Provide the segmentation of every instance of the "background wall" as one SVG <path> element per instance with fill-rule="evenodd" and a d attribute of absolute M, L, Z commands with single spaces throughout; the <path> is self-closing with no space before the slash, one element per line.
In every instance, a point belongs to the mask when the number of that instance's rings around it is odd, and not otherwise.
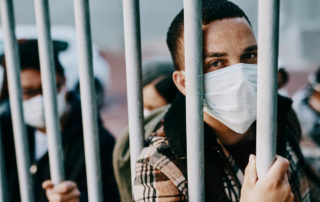
<path fill-rule="evenodd" d="M 320 11 L 320 0 L 281 0 L 281 19 L 280 42 L 280 55 L 291 69 L 298 70 L 304 68 L 313 68 L 320 63 Z M 165 43 L 166 32 L 171 20 L 182 7 L 183 0 L 140 0 L 141 18 L 142 36 L 143 52 L 146 54 L 159 54 L 168 55 L 167 49 Z M 94 42 L 102 48 L 102 50 L 116 52 L 123 52 L 124 47 L 123 36 L 122 0 L 90 0 L 92 29 Z M 53 24 L 74 25 L 73 12 L 73 1 L 59 0 L 50 0 L 51 17 Z M 17 22 L 20 24 L 34 24 L 35 20 L 34 17 L 33 0 L 14 0 Z M 257 0 L 232 0 L 245 10 L 252 22 L 255 32 L 257 29 Z"/>

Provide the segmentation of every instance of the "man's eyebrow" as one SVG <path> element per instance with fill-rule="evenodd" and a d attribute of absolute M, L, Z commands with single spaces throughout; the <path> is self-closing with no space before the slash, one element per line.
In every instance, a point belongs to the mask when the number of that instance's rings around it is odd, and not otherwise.
<path fill-rule="evenodd" d="M 250 47 L 245 48 L 243 52 L 247 52 L 256 51 L 257 49 L 257 45 L 251 45 L 253 46 L 248 46 Z"/>
<path fill-rule="evenodd" d="M 210 58 L 215 57 L 222 57 L 227 55 L 227 53 L 223 52 L 209 52 L 205 54 L 204 53 L 204 58 L 205 58 L 212 57 Z"/>

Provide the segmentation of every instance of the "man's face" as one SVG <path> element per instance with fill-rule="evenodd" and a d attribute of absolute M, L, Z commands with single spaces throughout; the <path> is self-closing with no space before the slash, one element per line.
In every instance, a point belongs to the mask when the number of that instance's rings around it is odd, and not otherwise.
<path fill-rule="evenodd" d="M 214 21 L 207 25 L 203 25 L 203 72 L 206 73 L 230 66 L 239 63 L 257 64 L 257 45 L 253 31 L 246 19 L 238 17 L 240 18 L 231 18 Z M 204 114 L 204 119 L 207 124 L 214 128 L 222 142 L 229 145 L 239 142 L 247 135 L 239 135 L 212 117 L 205 113 Z M 185 95 L 185 76 L 181 71 L 177 71 L 172 75 L 176 85 L 181 92 Z"/>
<path fill-rule="evenodd" d="M 34 69 L 30 68 L 31 69 L 26 69 L 22 70 L 20 74 L 21 78 L 21 84 L 22 88 L 23 100 L 27 100 L 38 95 L 42 95 L 41 76 L 40 72 Z M 57 76 L 57 90 L 59 91 L 64 84 L 64 80 L 61 76 Z"/>
<path fill-rule="evenodd" d="M 239 63 L 257 64 L 257 44 L 252 29 L 248 23 L 244 18 L 229 18 L 231 19 L 226 19 L 215 21 L 207 25 L 203 25 L 203 52 L 204 58 L 203 62 L 204 72 L 205 73 L 213 71 L 232 65 Z"/>

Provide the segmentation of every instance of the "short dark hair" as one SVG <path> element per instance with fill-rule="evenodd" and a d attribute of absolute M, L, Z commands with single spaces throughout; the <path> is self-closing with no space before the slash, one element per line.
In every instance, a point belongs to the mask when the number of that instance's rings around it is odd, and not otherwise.
<path fill-rule="evenodd" d="M 250 22 L 243 10 L 233 3 L 227 0 L 203 0 L 202 5 L 202 24 L 207 25 L 213 21 L 220 20 L 228 18 L 244 17 L 248 22 L 251 26 Z M 167 35 L 167 45 L 171 54 L 175 69 L 179 70 L 181 65 L 180 61 L 185 58 L 179 58 L 184 56 L 183 44 L 182 40 L 178 40 L 183 37 L 184 23 L 184 10 L 182 9 L 174 19 L 171 24 L 168 30 Z"/>
<path fill-rule="evenodd" d="M 179 91 L 178 90 L 174 83 L 172 76 L 171 75 L 163 78 L 155 84 L 155 88 L 158 93 L 168 102 L 166 103 L 172 103 Z"/>
<path fill-rule="evenodd" d="M 34 69 L 38 71 L 40 71 L 40 61 L 38 47 L 38 41 L 35 39 L 31 39 L 25 40 L 23 39 L 18 41 L 19 51 L 20 61 L 21 67 L 21 71 L 27 69 Z M 58 58 L 58 56 L 59 52 L 66 49 L 65 43 L 64 45 L 63 42 L 58 41 L 54 41 L 53 44 L 54 48 L 54 52 L 53 56 L 54 60 L 56 74 L 61 76 L 64 77 L 64 69 L 61 64 Z M 5 58 L 5 54 L 0 57 L 1 64 L 6 70 Z"/>
<path fill-rule="evenodd" d="M 277 87 L 282 87 L 288 83 L 289 81 L 289 75 L 287 71 L 286 72 L 285 68 L 281 67 L 278 69 L 278 76 L 279 74 L 282 79 L 282 82 L 278 84 L 279 86 Z"/>

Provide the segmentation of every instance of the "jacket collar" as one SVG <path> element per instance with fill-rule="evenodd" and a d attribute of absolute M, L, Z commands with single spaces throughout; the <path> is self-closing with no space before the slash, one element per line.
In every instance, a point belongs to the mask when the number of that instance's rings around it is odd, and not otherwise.
<path fill-rule="evenodd" d="M 169 146 L 173 154 L 178 157 L 186 157 L 186 116 L 185 97 L 183 94 L 179 93 L 173 102 L 171 106 L 166 114 L 164 118 L 164 131 L 166 136 L 168 140 Z M 216 147 L 217 140 L 214 132 L 212 128 L 205 123 L 204 124 L 204 136 L 206 144 L 205 145 L 205 150 L 213 148 L 211 147 Z"/>

